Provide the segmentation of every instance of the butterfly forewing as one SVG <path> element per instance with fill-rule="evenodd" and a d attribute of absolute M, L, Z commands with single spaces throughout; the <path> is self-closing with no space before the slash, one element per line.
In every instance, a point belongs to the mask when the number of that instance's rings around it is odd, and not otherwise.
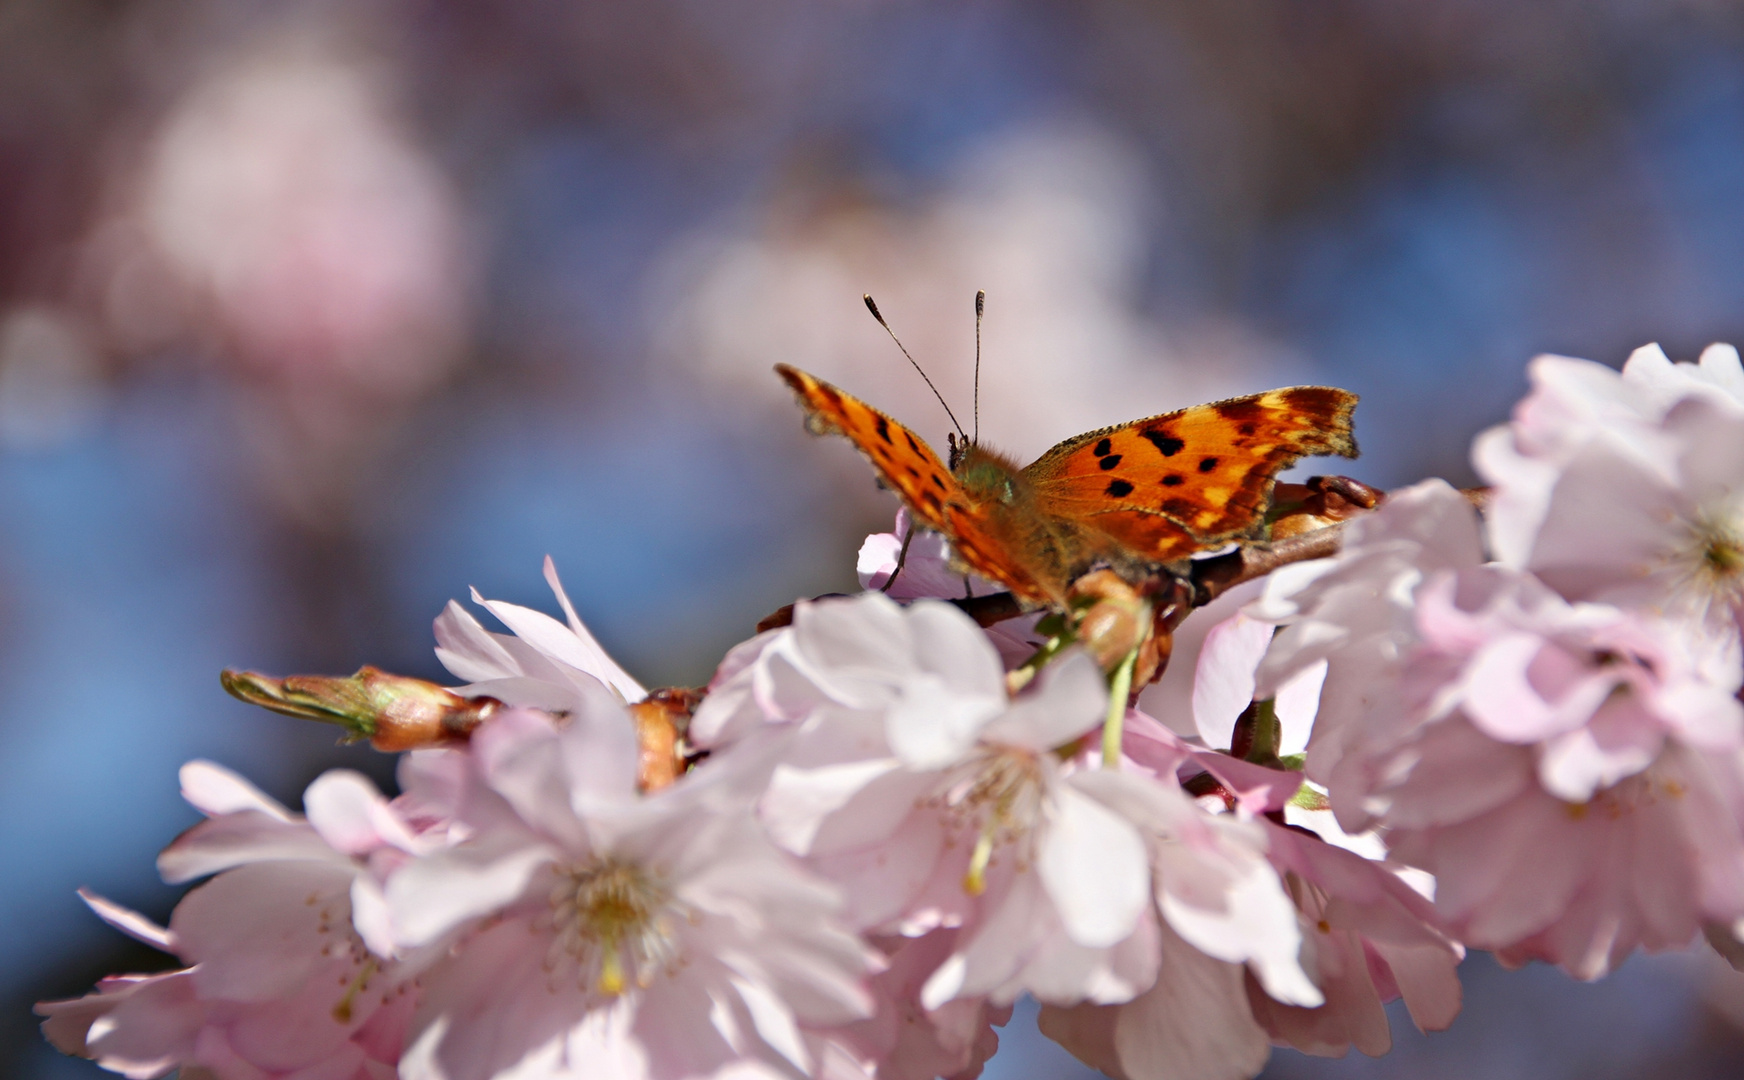
<path fill-rule="evenodd" d="M 1328 387 L 1291 387 L 1181 410 L 1074 437 L 1050 449 L 1023 472 L 1035 489 L 1041 511 L 1097 527 L 1139 555 L 1165 562 L 1228 540 L 1252 537 L 1265 519 L 1275 475 L 1302 457 L 1324 454 L 1357 455 L 1350 422 L 1357 395 Z"/>
<path fill-rule="evenodd" d="M 989 534 L 986 511 L 967 496 L 958 481 L 925 442 L 905 426 L 848 393 L 789 365 L 778 364 L 775 371 L 787 382 L 807 412 L 808 426 L 815 434 L 838 433 L 848 438 L 872 464 L 882 480 L 902 498 L 919 526 L 946 535 L 959 557 L 977 574 L 1000 583 L 1024 600 L 1046 602 L 1054 597 L 1008 556 L 996 536 Z"/>

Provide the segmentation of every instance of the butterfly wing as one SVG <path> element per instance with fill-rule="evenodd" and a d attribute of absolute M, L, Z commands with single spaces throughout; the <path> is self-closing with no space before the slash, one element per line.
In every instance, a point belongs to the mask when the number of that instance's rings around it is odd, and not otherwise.
<path fill-rule="evenodd" d="M 1021 598 L 1034 601 L 1046 600 L 1050 594 L 1013 560 L 990 530 L 986 513 L 966 493 L 948 468 L 919 436 L 897 421 L 855 397 L 807 373 L 782 363 L 774 369 L 788 384 L 807 413 L 807 427 L 814 435 L 837 433 L 847 437 L 871 463 L 886 486 L 897 492 L 919 525 L 945 535 L 964 562 L 978 574 L 1005 585 Z"/>
<path fill-rule="evenodd" d="M 1236 539 L 1253 538 L 1264 523 L 1276 474 L 1302 457 L 1324 454 L 1357 457 L 1350 421 L 1358 396 L 1336 388 L 1308 386 L 1286 388 L 1194 407 L 1080 435 L 1056 445 L 1024 470 L 1043 512 L 1098 529 L 1140 558 L 1164 563 Z"/>

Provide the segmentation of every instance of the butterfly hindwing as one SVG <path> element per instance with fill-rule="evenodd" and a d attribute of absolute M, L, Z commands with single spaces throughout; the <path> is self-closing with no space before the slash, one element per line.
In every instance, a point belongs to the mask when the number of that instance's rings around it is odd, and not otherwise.
<path fill-rule="evenodd" d="M 1322 454 L 1357 455 L 1350 422 L 1357 396 L 1335 388 L 1306 386 L 1286 388 L 1181 410 L 1077 436 L 1050 449 L 1023 472 L 1036 491 L 1039 510 L 1100 529 L 1139 556 L 1166 562 L 1229 540 L 1251 538 L 1263 524 L 1276 474 L 1303 457 Z"/>

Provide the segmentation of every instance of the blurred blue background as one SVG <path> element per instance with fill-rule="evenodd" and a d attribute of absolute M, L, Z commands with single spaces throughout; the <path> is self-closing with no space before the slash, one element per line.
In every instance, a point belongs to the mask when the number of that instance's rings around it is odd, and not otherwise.
<path fill-rule="evenodd" d="M 0 1075 L 62 1078 L 101 1075 L 39 1042 L 29 1002 L 84 992 L 99 974 L 159 963 L 99 925 L 72 894 L 81 884 L 164 919 L 177 894 L 155 881 L 153 853 L 194 819 L 176 795 L 175 767 L 192 756 L 220 760 L 289 802 L 319 770 L 343 763 L 387 780 L 388 763 L 317 728 L 238 705 L 219 691 L 219 668 L 341 673 L 366 663 L 437 679 L 428 622 L 466 588 L 552 610 L 539 562 L 552 553 L 584 618 L 644 683 L 696 684 L 760 616 L 798 596 L 851 588 L 855 546 L 894 509 L 846 445 L 808 441 L 771 363 L 798 363 L 942 437 L 944 415 L 859 306 L 868 290 L 959 410 L 969 401 L 973 290 L 988 290 L 982 418 L 988 442 L 1028 455 L 1075 431 L 1230 394 L 1314 379 L 1360 392 L 1358 477 L 1387 486 L 1434 474 L 1469 482 L 1468 439 L 1507 414 L 1531 354 L 1552 350 L 1615 363 L 1649 340 L 1686 359 L 1710 341 L 1744 339 L 1744 8 L 1715 1 L 1154 0 L 738 0 L 0 0 L 0 816 L 7 873 L 0 886 Z M 1325 1062 L 1279 1051 L 1269 1077 L 1730 1077 L 1744 1072 L 1744 988 L 1701 957 L 1638 959 L 1598 986 L 1468 960 L 1467 1011 L 1449 1034 L 1421 1039 L 1401 1017 L 1393 1056 Z M 1023 1027 L 989 1076 L 1076 1076 L 1080 1071 Z"/>

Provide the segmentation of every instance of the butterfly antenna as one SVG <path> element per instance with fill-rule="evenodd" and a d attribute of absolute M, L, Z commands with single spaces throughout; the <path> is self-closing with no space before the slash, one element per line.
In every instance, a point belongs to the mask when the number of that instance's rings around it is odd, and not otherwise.
<path fill-rule="evenodd" d="M 976 349 L 974 373 L 973 414 L 974 438 L 970 441 L 978 446 L 979 421 L 978 419 L 979 373 L 981 354 L 981 327 L 985 302 L 985 292 L 978 289 L 975 300 L 976 328 Z"/>
<path fill-rule="evenodd" d="M 869 311 L 897 345 L 899 349 L 919 373 L 940 402 L 960 436 L 967 439 L 960 424 L 946 401 L 917 362 L 913 358 L 894 333 L 880 312 L 875 302 L 870 294 L 863 294 L 863 300 Z"/>

